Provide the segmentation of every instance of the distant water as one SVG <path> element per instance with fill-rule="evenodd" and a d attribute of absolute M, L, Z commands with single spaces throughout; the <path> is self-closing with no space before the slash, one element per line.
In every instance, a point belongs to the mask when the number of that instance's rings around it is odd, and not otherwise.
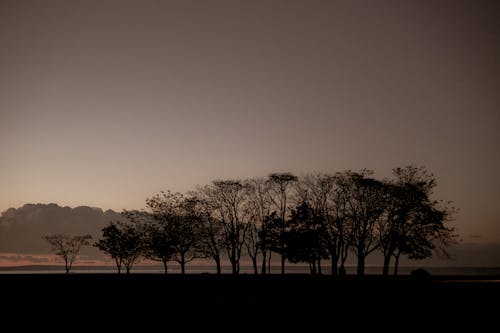
<path fill-rule="evenodd" d="M 472 266 L 454 267 L 444 267 L 435 266 L 431 267 L 419 266 L 402 266 L 399 270 L 399 275 L 409 275 L 411 271 L 417 268 L 422 268 L 427 270 L 433 275 L 454 275 L 477 276 L 500 276 L 500 267 L 476 267 Z M 63 266 L 43 266 L 38 266 L 0 267 L 0 274 L 56 274 L 65 272 Z M 116 273 L 116 268 L 108 266 L 75 266 L 70 273 Z M 186 274 L 216 273 L 215 266 L 211 265 L 186 265 Z M 132 269 L 131 273 L 163 273 L 163 266 L 137 266 Z M 302 265 L 289 265 L 285 268 L 287 273 L 309 273 L 309 267 Z M 365 270 L 367 275 L 380 275 L 382 272 L 382 267 L 376 266 L 367 266 Z M 176 274 L 180 273 L 180 269 L 178 265 L 170 264 L 168 273 Z M 252 274 L 254 269 L 250 266 L 241 266 L 240 273 Z M 356 274 L 356 266 L 346 266 L 347 274 Z M 280 266 L 271 266 L 271 274 L 280 274 Z M 222 273 L 231 274 L 231 266 L 222 266 Z M 330 266 L 326 265 L 322 268 L 323 274 L 330 274 Z"/>

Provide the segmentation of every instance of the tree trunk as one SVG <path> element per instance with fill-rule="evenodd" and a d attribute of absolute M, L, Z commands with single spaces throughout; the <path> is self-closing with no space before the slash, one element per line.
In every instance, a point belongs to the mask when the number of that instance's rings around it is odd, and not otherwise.
<path fill-rule="evenodd" d="M 253 257 L 252 256 L 252 261 L 254 270 L 254 274 L 257 275 L 258 273 L 258 267 L 257 260 L 257 256 Z"/>
<path fill-rule="evenodd" d="M 232 274 L 236 275 L 237 273 L 238 275 L 238 270 L 236 256 L 236 247 L 234 243 L 231 243 L 232 247 L 230 253 L 230 260 L 232 267 Z"/>
<path fill-rule="evenodd" d="M 180 265 L 181 267 L 181 274 L 184 275 L 185 273 L 185 259 L 184 255 L 181 255 Z"/>
<path fill-rule="evenodd" d="M 163 260 L 164 272 L 166 274 L 168 273 L 167 260 Z"/>
<path fill-rule="evenodd" d="M 216 263 L 217 276 L 218 275 L 222 274 L 221 273 L 221 267 L 220 256 L 218 255 L 217 254 L 214 258 L 214 259 Z"/>
<path fill-rule="evenodd" d="M 270 275 L 271 271 L 271 263 L 272 253 L 270 250 L 268 260 L 268 272 Z"/>
<path fill-rule="evenodd" d="M 357 275 L 361 276 L 364 275 L 365 271 L 365 254 L 361 251 L 358 250 L 358 254 L 357 271 Z"/>
<path fill-rule="evenodd" d="M 236 264 L 233 259 L 229 260 L 231 261 L 232 273 L 233 275 L 237 274 L 236 265 Z"/>
<path fill-rule="evenodd" d="M 394 273 L 395 277 L 396 276 L 398 275 L 398 271 L 399 261 L 400 253 L 399 253 L 396 255 L 395 256 Z"/>
<path fill-rule="evenodd" d="M 132 266 L 128 265 L 126 267 L 126 274 L 130 274 L 131 267 Z"/>
<path fill-rule="evenodd" d="M 340 267 L 339 270 L 339 274 L 340 276 L 344 276 L 346 275 L 346 271 L 344 263 L 342 262 Z"/>
<path fill-rule="evenodd" d="M 117 268 L 118 274 L 121 274 L 121 264 L 119 260 L 115 259 L 115 264 Z"/>
<path fill-rule="evenodd" d="M 338 266 L 337 268 L 338 262 L 338 258 L 332 254 L 331 263 L 331 273 L 333 276 L 338 275 Z"/>
<path fill-rule="evenodd" d="M 285 258 L 284 249 L 282 249 L 283 252 L 281 256 L 281 274 L 285 274 Z"/>
<path fill-rule="evenodd" d="M 317 272 L 320 276 L 322 274 L 321 259 L 318 259 L 317 264 Z"/>
<path fill-rule="evenodd" d="M 261 274 L 265 275 L 267 272 L 266 273 L 267 257 L 267 250 L 264 249 L 262 252 L 262 261 Z"/>
<path fill-rule="evenodd" d="M 384 255 L 383 270 L 383 276 L 388 276 L 389 274 L 389 270 L 391 255 Z"/>

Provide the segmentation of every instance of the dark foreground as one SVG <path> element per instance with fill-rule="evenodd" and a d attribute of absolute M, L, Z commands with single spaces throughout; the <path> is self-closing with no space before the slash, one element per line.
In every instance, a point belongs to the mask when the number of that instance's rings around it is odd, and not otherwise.
<path fill-rule="evenodd" d="M 255 276 L 251 275 L 229 276 L 203 275 L 175 275 L 135 274 L 130 275 L 102 274 L 76 274 L 67 276 L 55 274 L 26 275 L 20 274 L 0 275 L 0 296 L 3 318 L 21 314 L 27 318 L 53 318 L 54 323 L 69 318 L 80 323 L 91 318 L 120 326 L 130 323 L 153 320 L 169 321 L 187 315 L 193 323 L 199 316 L 206 316 L 218 321 L 234 318 L 246 318 L 246 324 L 269 320 L 280 321 L 306 320 L 313 324 L 330 324 L 331 328 L 346 321 L 355 326 L 371 324 L 378 326 L 384 324 L 394 327 L 394 323 L 403 320 L 405 329 L 423 322 L 434 325 L 450 321 L 452 325 L 467 325 L 471 327 L 500 320 L 500 277 L 433 277 L 429 279 L 417 279 L 412 277 L 384 278 L 378 276 L 334 278 L 329 276 L 288 275 Z M 190 322 L 183 321 L 184 326 Z"/>

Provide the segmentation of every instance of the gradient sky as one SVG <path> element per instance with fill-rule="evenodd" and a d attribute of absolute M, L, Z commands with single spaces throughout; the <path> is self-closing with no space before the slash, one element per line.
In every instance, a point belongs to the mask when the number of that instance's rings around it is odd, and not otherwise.
<path fill-rule="evenodd" d="M 461 209 L 455 224 L 464 239 L 483 242 L 500 241 L 500 2 L 491 0 L 345 1 L 40 1 L 1 0 L 0 5 L 0 211 L 32 202 L 98 206 L 105 209 L 142 208 L 145 198 L 163 189 L 184 191 L 217 178 L 264 176 L 273 171 L 305 172 L 371 168 L 379 178 L 389 176 L 391 168 L 412 163 L 426 166 L 438 177 L 437 199 L 451 200 Z"/>

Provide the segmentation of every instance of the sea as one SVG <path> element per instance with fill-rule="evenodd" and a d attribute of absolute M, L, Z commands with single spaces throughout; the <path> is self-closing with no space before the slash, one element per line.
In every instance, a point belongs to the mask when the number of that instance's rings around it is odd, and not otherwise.
<path fill-rule="evenodd" d="M 474 266 L 400 266 L 398 275 L 409 275 L 414 270 L 418 268 L 424 269 L 433 275 L 450 276 L 500 276 L 500 267 Z M 31 266 L 0 267 L 0 274 L 57 274 L 64 273 L 64 266 L 31 265 Z M 74 266 L 71 270 L 72 275 L 73 274 L 117 273 L 116 267 L 111 266 Z M 132 268 L 131 273 L 136 274 L 164 274 L 163 266 L 149 265 L 138 265 Z M 215 274 L 216 270 L 214 265 L 188 265 L 186 267 L 186 274 Z M 310 273 L 308 266 L 304 265 L 290 265 L 286 266 L 286 273 L 293 274 L 306 274 Z M 366 275 L 381 275 L 382 271 L 382 266 L 366 266 L 365 271 Z M 253 266 L 240 266 L 240 274 L 254 274 Z M 173 264 L 169 264 L 168 273 L 177 274 L 181 273 L 179 265 Z M 346 266 L 346 273 L 349 275 L 356 275 L 356 266 Z M 231 266 L 225 265 L 221 267 L 222 274 L 231 274 Z M 271 266 L 271 274 L 279 274 L 281 271 L 280 266 Z M 322 267 L 322 274 L 330 274 L 330 267 L 326 265 Z"/>

